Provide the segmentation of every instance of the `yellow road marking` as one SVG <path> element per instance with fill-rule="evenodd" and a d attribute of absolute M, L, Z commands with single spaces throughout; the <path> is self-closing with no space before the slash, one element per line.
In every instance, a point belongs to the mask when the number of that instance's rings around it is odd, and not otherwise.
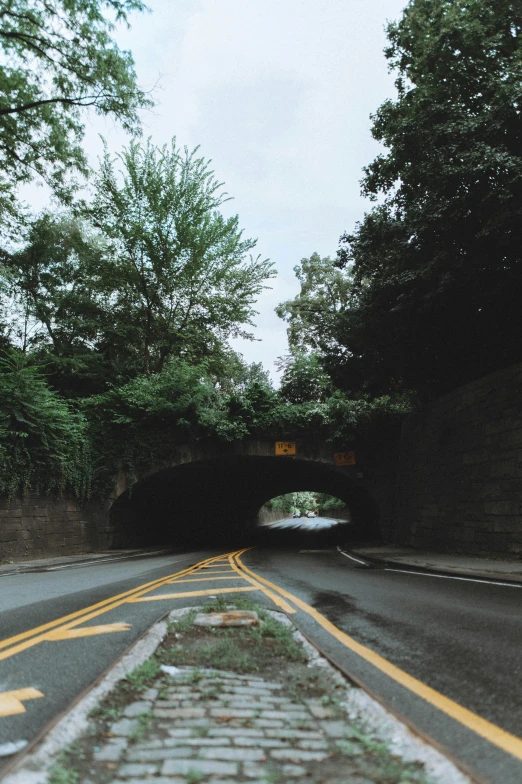
<path fill-rule="evenodd" d="M 79 628 L 60 629 L 60 628 L 53 630 L 46 635 L 47 640 L 54 640 L 52 641 L 100 635 L 108 633 L 129 631 L 132 628 L 130 624 L 122 622 L 123 623 L 116 623 Z"/>
<path fill-rule="evenodd" d="M 263 590 L 259 586 L 252 587 L 237 587 L 218 589 L 211 589 L 178 593 L 163 594 L 138 598 L 129 600 L 133 603 L 146 602 L 159 600 L 174 599 L 187 597 L 206 596 L 219 594 L 243 592 L 258 590 Z"/>
<path fill-rule="evenodd" d="M 0 717 L 2 717 L 24 713 L 27 711 L 23 703 L 23 701 L 40 698 L 45 695 L 38 690 L 33 688 L 25 688 L 17 690 L 0 693 Z"/>
<path fill-rule="evenodd" d="M 56 627 L 67 629 L 110 611 L 134 598 L 161 587 L 166 584 L 174 577 L 187 576 L 196 572 L 204 565 L 211 563 L 215 559 L 209 558 L 197 563 L 178 572 L 142 585 L 57 619 L 0 641 L 0 661 L 6 659 L 48 639 L 48 631 Z M 243 553 L 244 549 L 238 552 Z"/>
<path fill-rule="evenodd" d="M 232 571 L 227 572 L 223 571 L 215 572 L 210 572 L 204 571 L 205 577 L 197 578 L 202 580 L 215 578 L 216 580 L 218 575 L 223 575 L 232 574 Z M 179 578 L 173 578 L 175 579 L 171 579 L 167 582 L 171 583 L 174 583 L 180 581 Z"/>
<path fill-rule="evenodd" d="M 196 582 L 215 581 L 220 580 L 229 580 L 246 579 L 242 576 L 240 577 L 234 572 L 230 572 L 231 576 L 227 577 L 207 577 L 201 578 L 177 579 L 168 582 L 171 584 L 185 583 Z"/>
<path fill-rule="evenodd" d="M 522 761 L 522 740 L 476 714 L 405 672 L 374 651 L 361 644 L 338 628 L 314 608 L 289 592 L 261 577 L 244 566 L 239 555 L 232 556 L 240 568 L 260 582 L 272 588 L 316 620 L 318 624 L 345 646 L 404 687 L 458 722 L 499 748 Z"/>
<path fill-rule="evenodd" d="M 295 614 L 296 610 L 273 592 L 264 588 L 259 581 L 241 572 L 234 562 L 234 556 L 230 556 L 229 560 L 232 566 L 237 573 L 265 594 L 275 605 L 279 607 L 285 612 L 289 614 Z"/>

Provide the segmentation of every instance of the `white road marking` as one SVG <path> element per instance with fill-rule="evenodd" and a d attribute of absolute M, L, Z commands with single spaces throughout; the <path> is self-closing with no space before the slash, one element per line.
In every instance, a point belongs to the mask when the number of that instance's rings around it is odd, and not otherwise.
<path fill-rule="evenodd" d="M 511 587 L 518 588 L 522 588 L 522 583 L 516 583 L 502 582 L 496 581 L 493 577 L 492 580 L 467 577 L 463 577 L 454 575 L 445 575 L 432 573 L 411 571 L 413 570 L 398 569 L 390 567 L 386 567 L 384 571 L 398 572 L 408 574 L 413 574 L 427 577 L 474 582 L 497 586 Z"/>
<path fill-rule="evenodd" d="M 344 556 L 350 559 L 366 566 L 368 565 L 367 562 L 358 559 L 351 555 L 349 555 L 338 548 L 338 552 Z"/>
<path fill-rule="evenodd" d="M 488 579 L 484 579 L 451 575 L 446 575 L 427 572 L 419 572 L 407 569 L 401 569 L 393 567 L 385 567 L 382 571 L 389 571 L 428 577 L 473 582 L 506 587 L 522 588 L 522 583 L 510 582 L 500 582 L 494 578 Z M 338 552 L 346 557 L 363 565 L 368 566 L 368 563 L 344 552 L 338 547 Z"/>

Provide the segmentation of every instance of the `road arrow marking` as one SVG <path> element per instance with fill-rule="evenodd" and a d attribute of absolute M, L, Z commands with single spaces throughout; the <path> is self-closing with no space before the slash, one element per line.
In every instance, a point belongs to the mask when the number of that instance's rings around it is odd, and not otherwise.
<path fill-rule="evenodd" d="M 46 635 L 46 639 L 53 641 L 77 638 L 92 636 L 116 632 L 123 632 L 131 630 L 131 625 L 127 623 L 111 623 L 113 624 L 100 625 L 80 628 L 58 629 L 52 631 Z"/>
<path fill-rule="evenodd" d="M 22 689 L 0 693 L 0 717 L 24 713 L 26 709 L 22 701 L 44 697 L 44 694 L 38 690 L 33 688 Z"/>

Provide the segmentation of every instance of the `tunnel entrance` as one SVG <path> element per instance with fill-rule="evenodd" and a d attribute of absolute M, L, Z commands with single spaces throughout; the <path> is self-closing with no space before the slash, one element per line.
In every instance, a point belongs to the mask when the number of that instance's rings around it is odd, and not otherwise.
<path fill-rule="evenodd" d="M 162 470 L 137 483 L 114 502 L 109 513 L 110 521 L 119 532 L 117 546 L 179 546 L 236 545 L 251 542 L 257 527 L 259 510 L 270 499 L 290 492 L 312 490 L 340 498 L 350 510 L 353 529 L 361 540 L 379 539 L 378 509 L 371 495 L 356 480 L 334 466 L 313 461 L 281 457 L 229 455 L 218 458 L 193 462 Z"/>
<path fill-rule="evenodd" d="M 344 501 L 328 494 L 310 490 L 305 491 L 294 491 L 275 498 L 264 504 L 258 515 L 257 544 L 272 546 L 288 545 L 292 547 L 321 547 L 348 543 L 354 539 L 354 528 L 351 511 Z"/>

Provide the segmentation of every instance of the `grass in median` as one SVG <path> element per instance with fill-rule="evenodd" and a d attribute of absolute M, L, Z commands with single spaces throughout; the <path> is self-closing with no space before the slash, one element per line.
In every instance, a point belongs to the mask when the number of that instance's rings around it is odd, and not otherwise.
<path fill-rule="evenodd" d="M 305 705 L 305 700 L 312 700 L 326 710 L 329 719 L 343 722 L 346 729 L 342 737 L 328 739 L 328 756 L 325 760 L 305 762 L 308 784 L 346 784 L 351 781 L 378 782 L 382 784 L 430 784 L 420 763 L 406 763 L 392 754 L 385 744 L 377 740 L 347 718 L 342 703 L 345 693 L 344 687 L 323 668 L 309 665 L 306 655 L 290 629 L 248 598 L 233 595 L 210 602 L 202 610 L 206 612 L 222 612 L 232 609 L 256 610 L 261 622 L 259 626 L 226 628 L 197 627 L 192 624 L 197 611 L 190 611 L 184 617 L 169 624 L 166 637 L 153 656 L 128 675 L 92 714 L 92 733 L 58 760 L 48 784 L 83 784 L 84 777 L 95 784 L 109 784 L 116 774 L 116 763 L 93 763 L 92 750 L 100 748 L 111 736 L 111 724 L 122 716 L 126 705 L 136 700 L 143 700 L 144 689 L 157 689 L 159 700 L 175 699 L 177 689 L 183 682 L 200 695 L 195 704 L 216 700 L 226 709 L 228 694 L 220 681 L 208 673 L 208 669 L 250 673 L 283 685 L 277 695 Z M 138 726 L 128 739 L 131 744 L 167 736 L 167 730 L 150 712 L 138 717 Z M 268 760 L 265 784 L 281 784 L 288 779 L 283 773 L 284 762 Z M 173 678 L 160 669 L 162 664 L 192 667 L 180 678 Z M 257 715 L 225 725 L 249 728 L 256 725 Z M 194 784 L 207 778 L 198 772 L 196 765 L 183 779 Z M 205 739 L 210 728 L 194 722 L 193 735 Z M 302 722 L 301 729 L 320 728 L 319 720 Z"/>

